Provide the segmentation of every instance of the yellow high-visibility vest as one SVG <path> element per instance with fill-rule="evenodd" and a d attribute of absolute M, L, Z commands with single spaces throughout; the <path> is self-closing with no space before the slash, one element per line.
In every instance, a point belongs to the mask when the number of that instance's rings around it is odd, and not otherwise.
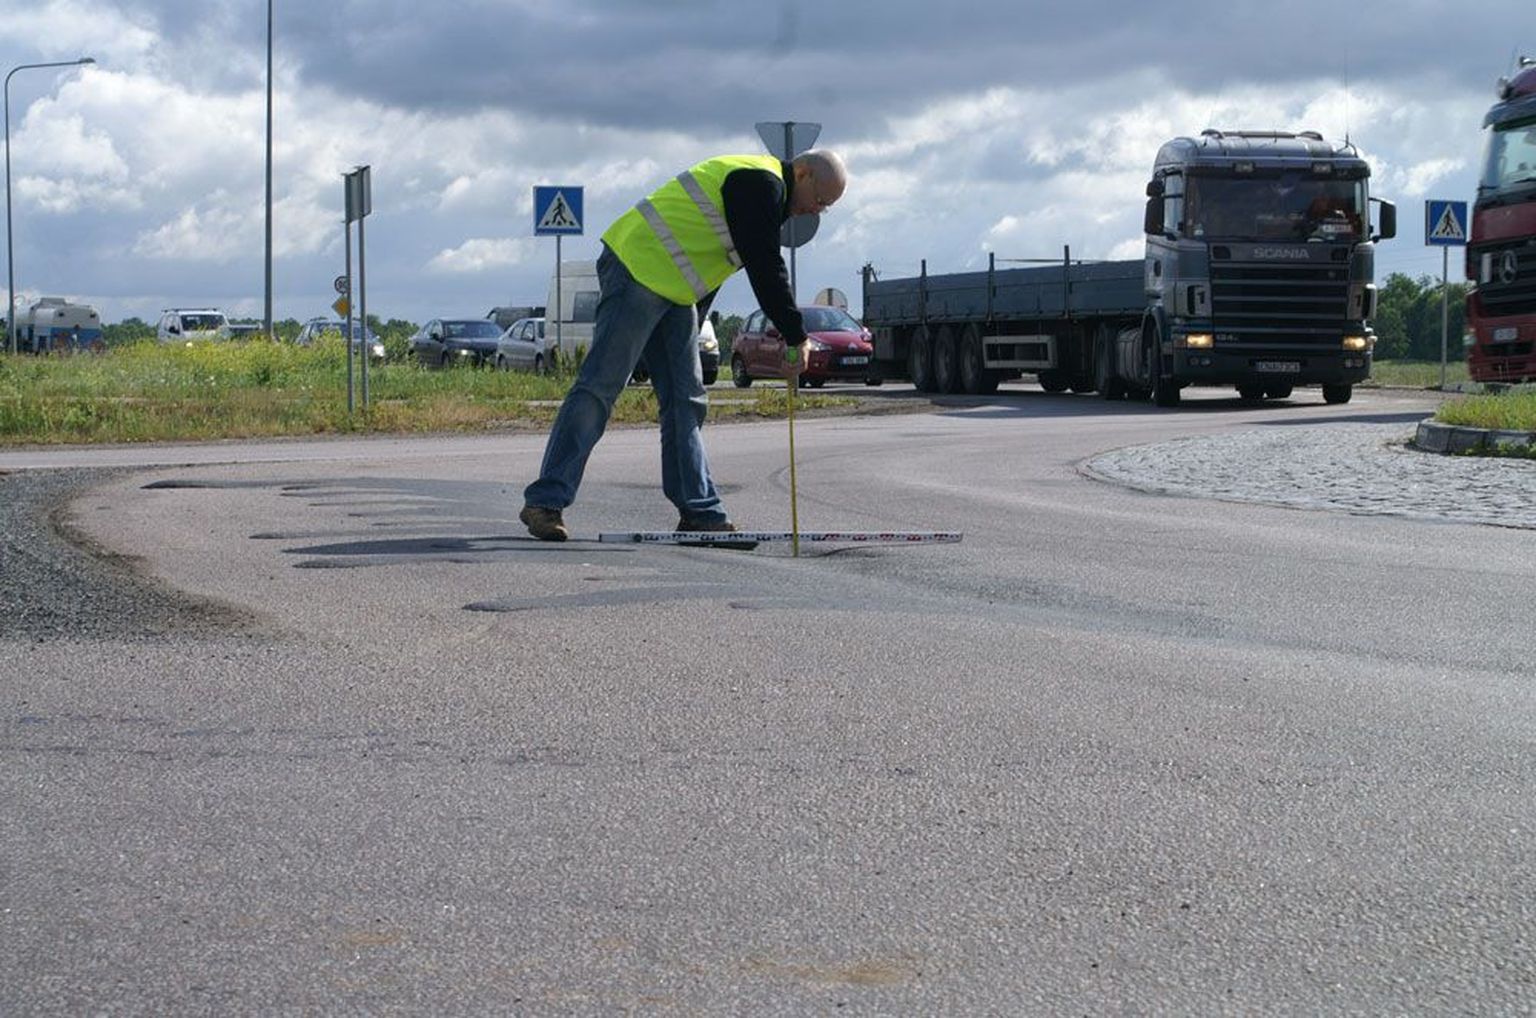
<path fill-rule="evenodd" d="M 735 155 L 712 158 L 696 165 L 664 184 L 613 223 L 601 238 L 613 250 L 636 280 L 654 292 L 678 304 L 694 304 L 721 286 L 741 265 L 724 218 L 723 185 L 728 173 L 743 168 L 767 170 L 783 180 L 782 162 L 773 156 Z"/>

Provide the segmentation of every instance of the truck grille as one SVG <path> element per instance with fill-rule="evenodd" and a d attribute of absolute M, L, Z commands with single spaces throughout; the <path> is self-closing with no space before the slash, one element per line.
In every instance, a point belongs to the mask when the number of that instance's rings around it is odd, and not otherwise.
<path fill-rule="evenodd" d="M 1348 314 L 1349 289 L 1348 266 L 1340 263 L 1300 263 L 1246 262 L 1220 260 L 1219 251 L 1211 263 L 1212 315 L 1217 332 L 1284 334 L 1286 343 L 1337 343 Z"/>
<path fill-rule="evenodd" d="M 1477 290 L 1485 311 L 1492 316 L 1503 316 L 1536 312 L 1536 247 L 1523 240 L 1514 244 L 1480 245 L 1472 249 L 1467 259 L 1474 275 L 1479 271 L 1482 260 L 1486 257 L 1490 260 L 1490 278 L 1485 282 L 1479 282 Z"/>

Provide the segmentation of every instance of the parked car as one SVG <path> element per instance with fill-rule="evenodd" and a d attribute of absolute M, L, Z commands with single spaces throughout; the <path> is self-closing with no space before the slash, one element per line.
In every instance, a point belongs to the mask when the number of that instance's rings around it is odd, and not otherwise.
<path fill-rule="evenodd" d="M 447 367 L 457 363 L 471 363 L 477 366 L 492 363 L 502 331 L 489 319 L 432 319 L 410 338 L 410 352 L 422 366 Z"/>
<path fill-rule="evenodd" d="M 835 307 L 817 305 L 800 308 L 809 340 L 807 362 L 800 375 L 801 384 L 819 388 L 830 380 L 867 381 L 873 348 L 870 333 L 847 312 Z M 762 311 L 758 310 L 749 316 L 733 343 L 731 368 L 735 385 L 744 389 L 756 378 L 786 378 L 785 344 L 778 330 Z"/>
<path fill-rule="evenodd" d="M 702 321 L 696 337 L 703 385 L 712 386 L 718 380 L 719 362 L 719 345 L 713 322 L 715 316 L 712 312 L 710 317 Z M 643 359 L 637 364 L 630 380 L 637 384 L 643 384 L 649 381 L 648 369 Z"/>
<path fill-rule="evenodd" d="M 559 360 L 552 336 L 546 333 L 546 320 L 542 317 L 528 317 L 515 322 L 499 337 L 494 358 L 494 366 L 499 370 L 523 370 L 543 374 L 553 370 Z"/>
<path fill-rule="evenodd" d="M 165 310 L 157 325 L 156 335 L 158 340 L 167 342 L 226 339 L 229 335 L 229 323 L 226 314 L 220 310 L 209 308 L 174 308 Z"/>
<path fill-rule="evenodd" d="M 303 346 L 310 345 L 326 333 L 333 333 L 339 337 L 345 332 L 347 323 L 337 320 L 332 320 L 321 317 L 305 321 L 295 339 L 295 344 Z M 352 325 L 353 335 L 353 348 L 355 353 L 359 344 L 366 342 L 369 347 L 371 358 L 377 362 L 385 359 L 385 347 L 380 337 L 370 329 L 363 327 L 362 323 L 354 321 Z"/>

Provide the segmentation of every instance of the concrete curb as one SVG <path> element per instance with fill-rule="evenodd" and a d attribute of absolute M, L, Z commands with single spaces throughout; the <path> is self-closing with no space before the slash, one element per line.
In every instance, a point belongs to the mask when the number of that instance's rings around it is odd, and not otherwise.
<path fill-rule="evenodd" d="M 1454 455 L 1490 453 L 1502 447 L 1521 449 L 1536 449 L 1536 433 L 1474 428 L 1442 424 L 1430 419 L 1419 423 L 1413 445 L 1422 451 Z"/>

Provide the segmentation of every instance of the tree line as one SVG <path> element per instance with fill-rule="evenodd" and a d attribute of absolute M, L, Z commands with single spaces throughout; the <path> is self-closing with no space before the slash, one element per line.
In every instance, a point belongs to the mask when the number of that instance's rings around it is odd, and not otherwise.
<path fill-rule="evenodd" d="M 1377 313 L 1371 324 L 1377 335 L 1376 360 L 1418 360 L 1439 362 L 1441 356 L 1442 290 L 1439 280 L 1427 274 L 1415 279 L 1401 273 L 1392 273 L 1379 287 Z M 1449 308 L 1447 336 L 1448 359 L 1458 362 L 1463 356 L 1462 337 L 1465 320 L 1465 300 L 1469 285 L 1452 281 L 1448 286 Z"/>

